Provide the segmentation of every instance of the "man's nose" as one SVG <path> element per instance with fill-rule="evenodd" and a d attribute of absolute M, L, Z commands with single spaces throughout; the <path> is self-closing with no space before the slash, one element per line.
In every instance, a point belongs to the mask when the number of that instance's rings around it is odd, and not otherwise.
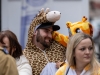
<path fill-rule="evenodd" d="M 52 34 L 50 32 L 48 35 L 49 38 L 52 38 Z"/>

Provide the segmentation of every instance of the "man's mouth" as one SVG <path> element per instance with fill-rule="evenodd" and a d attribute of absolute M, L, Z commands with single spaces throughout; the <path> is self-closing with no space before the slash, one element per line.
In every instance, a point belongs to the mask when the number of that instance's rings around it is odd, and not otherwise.
<path fill-rule="evenodd" d="M 52 40 L 50 39 L 46 39 L 44 40 L 48 43 L 52 43 Z"/>

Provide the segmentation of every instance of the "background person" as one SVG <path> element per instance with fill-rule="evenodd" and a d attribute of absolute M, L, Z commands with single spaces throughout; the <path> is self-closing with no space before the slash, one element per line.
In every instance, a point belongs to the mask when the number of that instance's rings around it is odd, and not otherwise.
<path fill-rule="evenodd" d="M 17 68 L 16 63 L 13 57 L 12 57 L 7 53 L 6 52 L 1 46 L 0 49 L 0 75 L 19 75 L 18 72 Z"/>
<path fill-rule="evenodd" d="M 56 73 L 56 75 L 100 75 L 100 65 L 95 56 L 95 51 L 94 53 L 95 49 L 93 40 L 89 35 L 82 33 L 78 33 L 76 34 L 69 39 L 71 40 L 69 40 L 66 52 L 66 56 L 67 62 L 60 68 L 59 69 Z"/>
<path fill-rule="evenodd" d="M 9 30 L 4 30 L 6 31 L 2 31 L 0 34 L 0 46 L 1 46 L 7 49 L 9 54 L 13 57 L 15 58 L 18 71 L 19 75 L 32 75 L 32 69 L 30 65 L 29 66 L 29 62 L 24 55 L 23 55 L 21 46 L 18 41 L 16 36 L 13 32 Z"/>

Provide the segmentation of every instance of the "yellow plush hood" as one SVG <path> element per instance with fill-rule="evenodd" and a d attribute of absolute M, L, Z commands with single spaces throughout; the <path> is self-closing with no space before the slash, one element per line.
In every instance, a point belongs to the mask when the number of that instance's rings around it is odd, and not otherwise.
<path fill-rule="evenodd" d="M 87 34 L 91 36 L 93 35 L 93 29 L 92 25 L 88 22 L 86 17 L 84 15 L 82 19 L 82 20 L 78 22 L 73 23 L 69 22 L 66 23 L 67 27 L 69 31 L 69 34 L 72 35 L 76 34 L 77 33 L 82 32 Z"/>

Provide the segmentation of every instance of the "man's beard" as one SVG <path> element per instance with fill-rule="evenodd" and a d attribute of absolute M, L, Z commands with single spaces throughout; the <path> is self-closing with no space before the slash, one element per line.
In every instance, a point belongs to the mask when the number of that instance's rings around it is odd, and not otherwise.
<path fill-rule="evenodd" d="M 39 29 L 36 37 L 36 41 L 40 43 L 46 48 L 50 47 L 52 41 L 50 39 L 48 44 L 44 39 L 46 38 L 43 38 L 40 34 Z"/>

